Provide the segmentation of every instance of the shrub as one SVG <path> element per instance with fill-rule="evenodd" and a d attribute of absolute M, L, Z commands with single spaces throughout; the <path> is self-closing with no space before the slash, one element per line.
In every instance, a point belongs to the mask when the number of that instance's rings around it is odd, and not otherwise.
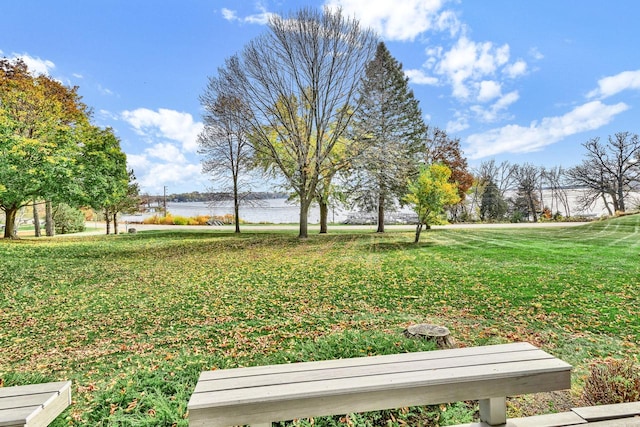
<path fill-rule="evenodd" d="M 176 225 L 189 225 L 189 218 L 181 216 L 174 216 L 173 219 L 173 224 Z"/>
<path fill-rule="evenodd" d="M 159 217 L 156 215 L 152 215 L 154 216 L 148 217 L 143 219 L 142 223 L 145 224 L 158 224 L 159 222 Z"/>
<path fill-rule="evenodd" d="M 590 373 L 586 379 L 583 391 L 583 398 L 587 404 L 592 405 L 612 404 L 630 402 L 634 402 L 640 400 L 640 368 L 636 366 L 632 360 L 628 359 L 618 359 L 609 358 L 601 360 L 596 360 L 590 367 Z"/>
<path fill-rule="evenodd" d="M 56 207 L 53 214 L 54 226 L 56 234 L 66 234 L 84 231 L 85 227 L 85 216 L 83 212 L 78 209 L 65 204 L 61 204 Z"/>
<path fill-rule="evenodd" d="M 191 219 L 195 220 L 193 221 L 196 223 L 192 225 L 207 225 L 207 222 L 211 217 L 207 215 L 200 215 Z"/>

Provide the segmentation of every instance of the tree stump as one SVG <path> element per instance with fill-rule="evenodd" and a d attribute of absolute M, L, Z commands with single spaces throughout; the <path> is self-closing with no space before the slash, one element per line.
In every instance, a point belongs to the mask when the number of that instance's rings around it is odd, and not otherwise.
<path fill-rule="evenodd" d="M 430 324 L 418 324 L 416 325 L 411 325 L 404 330 L 403 334 L 409 338 L 416 338 L 434 341 L 438 347 L 444 349 L 456 347 L 454 340 L 450 335 L 450 332 L 447 327 Z"/>

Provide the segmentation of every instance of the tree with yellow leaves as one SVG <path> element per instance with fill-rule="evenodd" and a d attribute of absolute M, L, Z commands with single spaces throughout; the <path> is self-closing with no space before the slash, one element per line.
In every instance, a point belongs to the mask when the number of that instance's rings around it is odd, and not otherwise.
<path fill-rule="evenodd" d="M 442 164 L 436 163 L 426 167 L 422 168 L 417 178 L 409 182 L 408 187 L 409 192 L 404 198 L 405 202 L 411 205 L 418 216 L 418 220 L 415 237 L 415 243 L 419 242 L 421 232 L 424 225 L 428 228 L 433 224 L 441 224 L 446 222 L 442 217 L 446 206 L 458 203 L 460 200 L 456 183 L 448 182 L 451 176 L 451 172 L 450 168 Z"/>

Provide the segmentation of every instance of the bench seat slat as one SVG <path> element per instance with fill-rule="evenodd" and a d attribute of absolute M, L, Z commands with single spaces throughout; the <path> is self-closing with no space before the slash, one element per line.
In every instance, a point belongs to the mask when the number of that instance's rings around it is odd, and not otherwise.
<path fill-rule="evenodd" d="M 42 406 L 38 405 L 28 407 L 27 406 L 13 409 L 0 409 L 0 427 L 15 426 L 19 425 L 22 426 L 26 424 L 27 419 L 33 412 L 38 410 Z"/>
<path fill-rule="evenodd" d="M 211 379 L 233 378 L 283 372 L 309 371 L 316 369 L 330 369 L 338 367 L 347 367 L 368 366 L 374 364 L 394 363 L 398 361 L 450 359 L 468 356 L 485 355 L 531 351 L 547 355 L 548 354 L 527 342 L 476 347 L 470 347 L 447 350 L 408 353 L 329 360 L 308 362 L 236 368 L 220 370 L 204 371 L 200 377 L 200 381 Z"/>
<path fill-rule="evenodd" d="M 11 396 L 27 395 L 36 393 L 41 393 L 54 392 L 58 391 L 62 389 L 67 385 L 68 381 L 62 381 L 58 382 L 55 382 L 36 384 L 25 385 L 8 387 L 0 387 L 0 398 Z"/>
<path fill-rule="evenodd" d="M 415 388 L 432 386 L 440 384 L 462 384 L 473 381 L 508 379 L 508 382 L 513 382 L 513 378 L 525 378 L 541 373 L 570 371 L 570 366 L 560 360 L 548 360 L 505 363 L 487 366 L 476 366 L 434 370 L 427 370 L 421 374 L 416 372 L 405 372 L 367 376 L 363 376 L 356 379 L 350 378 L 329 379 L 320 381 L 306 381 L 302 378 L 296 382 L 238 389 L 193 393 L 190 405 L 193 408 L 251 404 L 255 402 L 266 402 L 307 398 L 317 398 L 330 395 L 335 395 L 395 390 L 403 388 Z M 482 397 L 497 397 L 502 395 L 498 393 Z M 525 387 L 521 393 L 527 392 Z"/>
<path fill-rule="evenodd" d="M 52 392 L 47 393 L 32 394 L 19 396 L 6 397 L 0 398 L 0 410 L 7 410 L 13 408 L 29 407 L 38 406 L 44 405 L 52 396 Z"/>
<path fill-rule="evenodd" d="M 40 427 L 49 425 L 71 402 L 71 381 L 66 381 L 59 382 L 0 388 L 0 427 L 12 426 Z"/>
<path fill-rule="evenodd" d="M 302 383 L 336 379 L 348 379 L 357 381 L 361 377 L 408 373 L 413 373 L 420 376 L 431 375 L 437 370 L 456 368 L 471 368 L 482 365 L 483 370 L 492 368 L 490 366 L 508 362 L 533 362 L 541 360 L 552 360 L 551 356 L 543 352 L 527 351 L 509 354 L 501 353 L 495 354 L 431 360 L 397 361 L 393 363 L 386 363 L 348 367 L 338 367 L 330 369 L 315 369 L 308 371 L 297 370 L 293 372 L 273 373 L 235 378 L 226 378 L 217 380 L 210 376 L 207 380 L 201 380 L 195 389 L 195 393 L 223 390 L 243 389 L 270 385 Z"/>

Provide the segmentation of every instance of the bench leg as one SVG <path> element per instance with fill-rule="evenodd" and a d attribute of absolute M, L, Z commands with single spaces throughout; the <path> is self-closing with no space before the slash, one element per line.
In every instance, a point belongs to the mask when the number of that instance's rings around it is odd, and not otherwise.
<path fill-rule="evenodd" d="M 492 426 L 500 425 L 506 423 L 506 397 L 483 399 L 479 401 L 480 413 L 480 421 L 484 422 Z"/>

